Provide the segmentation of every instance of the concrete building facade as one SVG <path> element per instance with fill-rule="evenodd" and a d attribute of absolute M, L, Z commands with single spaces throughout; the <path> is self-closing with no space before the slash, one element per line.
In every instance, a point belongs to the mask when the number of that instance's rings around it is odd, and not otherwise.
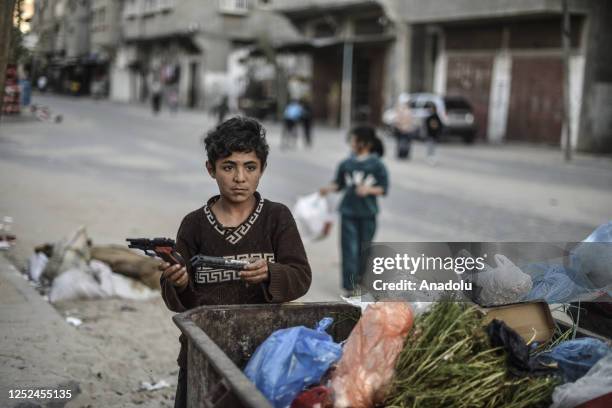
<path fill-rule="evenodd" d="M 450 2 L 442 0 L 345 0 L 330 2 L 319 0 L 278 0 L 273 3 L 276 10 L 288 16 L 308 40 L 309 52 L 314 61 L 312 92 L 319 105 L 317 116 L 322 119 L 340 112 L 340 122 L 345 126 L 356 120 L 380 121 L 381 110 L 393 106 L 400 92 L 432 92 L 467 97 L 472 104 L 479 127 L 478 138 L 492 142 L 522 141 L 560 146 L 563 120 L 563 54 L 561 28 L 562 0 L 459 0 Z M 604 0 L 570 0 L 571 28 L 571 46 L 569 70 L 571 143 L 574 149 L 596 152 L 612 152 L 612 90 L 611 38 L 612 4 Z M 354 51 L 365 47 L 372 58 L 363 63 Z M 340 109 L 334 109 L 328 100 L 339 98 Z M 341 84 L 340 91 L 335 91 L 337 82 Z M 366 108 L 359 102 L 368 100 Z"/>
<path fill-rule="evenodd" d="M 472 101 L 480 127 L 479 137 L 492 142 L 508 140 L 541 143 L 560 146 L 563 120 L 563 89 L 562 0 L 476 1 L 463 0 L 452 2 L 434 0 L 425 3 L 411 0 L 398 2 L 384 1 L 386 9 L 395 20 L 407 25 L 413 33 L 425 38 L 417 41 L 426 46 L 418 47 L 413 40 L 408 83 L 410 91 L 432 90 L 439 93 L 462 94 Z M 612 18 L 610 2 L 597 0 L 569 1 L 569 8 L 571 19 L 571 44 L 569 72 L 571 144 L 574 149 L 597 152 L 611 152 L 612 148 L 610 87 L 612 70 L 610 59 L 612 28 L 604 23 Z"/>
<path fill-rule="evenodd" d="M 124 101 L 143 101 L 149 98 L 151 81 L 160 80 L 164 85 L 165 92 L 178 98 L 179 104 L 189 107 L 210 108 L 219 102 L 222 97 L 231 96 L 231 104 L 236 105 L 238 77 L 244 73 L 236 67 L 240 59 L 241 48 L 260 42 L 279 44 L 299 37 L 298 33 L 285 18 L 271 11 L 255 0 L 185 0 L 181 1 L 167 0 L 126 0 L 121 19 L 123 36 L 111 74 L 111 98 Z"/>

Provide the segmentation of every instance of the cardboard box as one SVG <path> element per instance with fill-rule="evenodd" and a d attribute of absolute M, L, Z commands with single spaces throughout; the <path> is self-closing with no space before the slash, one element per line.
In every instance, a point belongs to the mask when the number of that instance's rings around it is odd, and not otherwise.
<path fill-rule="evenodd" d="M 544 302 L 529 302 L 482 309 L 485 314 L 485 319 L 486 324 L 495 319 L 503 321 L 510 327 L 516 331 L 526 342 L 535 341 L 542 343 L 550 340 L 554 334 L 555 328 L 555 324 L 548 304 Z"/>

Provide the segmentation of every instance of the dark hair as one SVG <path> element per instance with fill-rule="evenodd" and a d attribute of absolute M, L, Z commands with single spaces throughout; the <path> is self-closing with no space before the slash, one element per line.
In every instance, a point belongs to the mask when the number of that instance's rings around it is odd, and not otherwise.
<path fill-rule="evenodd" d="M 355 126 L 350 132 L 349 135 L 353 135 L 358 143 L 368 146 L 370 151 L 371 152 L 378 155 L 381 158 L 384 154 L 384 145 L 381 139 L 377 136 L 376 131 L 372 126 L 367 125 Z"/>
<path fill-rule="evenodd" d="M 208 160 L 214 169 L 216 161 L 227 157 L 236 152 L 254 152 L 261 162 L 262 168 L 265 168 L 269 149 L 266 139 L 266 130 L 257 120 L 249 118 L 237 116 L 227 120 L 217 126 L 207 134 L 203 141 L 205 146 Z"/>

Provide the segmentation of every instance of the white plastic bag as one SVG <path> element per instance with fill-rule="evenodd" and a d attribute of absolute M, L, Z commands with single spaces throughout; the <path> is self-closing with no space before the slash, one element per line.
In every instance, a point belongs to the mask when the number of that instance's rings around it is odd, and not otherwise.
<path fill-rule="evenodd" d="M 612 353 L 608 353 L 607 356 L 599 360 L 583 377 L 572 383 L 567 383 L 556 387 L 552 395 L 553 404 L 549 408 L 572 408 L 606 394 L 612 392 Z"/>
<path fill-rule="evenodd" d="M 44 269 L 48 262 L 48 258 L 45 254 L 41 252 L 33 253 L 28 260 L 28 274 L 31 280 L 35 282 L 39 282 L 41 276 Z"/>
<path fill-rule="evenodd" d="M 308 241 L 313 241 L 321 239 L 327 236 L 335 216 L 330 201 L 325 197 L 316 192 L 299 198 L 296 203 L 293 209 L 293 215 L 295 219 L 302 238 Z"/>
<path fill-rule="evenodd" d="M 90 257 L 90 252 L 87 233 L 85 227 L 81 226 L 68 237 L 61 240 L 54 245 L 52 255 L 45 267 L 41 276 L 51 282 L 58 276 L 68 270 L 73 269 L 86 270 Z"/>
<path fill-rule="evenodd" d="M 101 286 L 90 273 L 76 268 L 67 270 L 59 276 L 53 281 L 49 295 L 49 301 L 53 303 L 66 300 L 83 299 L 95 299 L 106 298 L 110 296 Z"/>
<path fill-rule="evenodd" d="M 142 283 L 133 279 L 117 274 L 113 273 L 109 266 L 102 262 L 93 260 L 84 270 L 76 269 L 71 269 L 58 276 L 53 282 L 49 296 L 49 300 L 52 302 L 77 299 L 97 299 L 115 297 L 126 299 L 139 300 L 145 300 L 157 296 L 157 292 L 152 290 Z"/>
<path fill-rule="evenodd" d="M 531 277 L 525 273 L 504 255 L 496 254 L 494 257 L 496 264 L 495 268 L 489 268 L 472 275 L 475 285 L 481 289 L 477 302 L 482 305 L 487 306 L 508 304 L 518 302 L 531 291 L 533 284 Z"/>

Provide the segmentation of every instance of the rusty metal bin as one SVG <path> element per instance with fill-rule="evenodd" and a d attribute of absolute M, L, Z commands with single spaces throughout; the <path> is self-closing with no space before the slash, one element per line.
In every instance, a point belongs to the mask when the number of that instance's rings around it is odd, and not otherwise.
<path fill-rule="evenodd" d="M 188 340 L 188 376 L 187 407 L 192 408 L 208 407 L 223 408 L 273 408 L 268 401 L 242 372 L 251 356 L 259 345 L 276 330 L 301 325 L 314 328 L 317 322 L 324 317 L 333 317 L 334 323 L 327 332 L 338 342 L 346 339 L 360 316 L 360 309 L 341 302 L 331 303 L 297 303 L 250 305 L 204 306 L 173 316 L 173 320 Z"/>

